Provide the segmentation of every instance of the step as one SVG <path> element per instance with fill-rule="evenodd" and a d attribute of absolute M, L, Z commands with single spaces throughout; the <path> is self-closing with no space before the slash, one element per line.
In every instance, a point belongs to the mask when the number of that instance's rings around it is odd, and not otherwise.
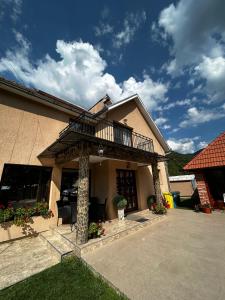
<path fill-rule="evenodd" d="M 74 245 L 67 239 L 57 232 L 53 230 L 49 230 L 41 233 L 40 236 L 51 248 L 58 256 L 61 261 L 65 256 L 72 255 L 73 255 L 74 249 Z"/>

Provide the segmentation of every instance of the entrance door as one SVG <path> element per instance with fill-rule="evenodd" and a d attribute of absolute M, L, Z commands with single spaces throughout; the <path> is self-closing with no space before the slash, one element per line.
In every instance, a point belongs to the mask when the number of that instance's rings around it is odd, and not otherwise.
<path fill-rule="evenodd" d="M 133 211 L 138 209 L 137 199 L 136 182 L 135 171 L 133 170 L 124 170 L 118 169 L 117 172 L 117 191 L 119 195 L 123 195 L 127 200 L 128 202 L 127 206 L 125 210 L 127 212 Z"/>

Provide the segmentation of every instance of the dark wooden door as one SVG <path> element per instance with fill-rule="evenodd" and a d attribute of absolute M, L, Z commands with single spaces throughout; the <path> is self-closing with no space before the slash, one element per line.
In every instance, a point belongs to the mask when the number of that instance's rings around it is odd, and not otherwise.
<path fill-rule="evenodd" d="M 119 195 L 123 195 L 127 200 L 128 202 L 127 206 L 125 210 L 127 212 L 133 211 L 138 209 L 137 198 L 136 182 L 135 171 L 133 170 L 125 170 L 117 169 L 117 192 Z"/>

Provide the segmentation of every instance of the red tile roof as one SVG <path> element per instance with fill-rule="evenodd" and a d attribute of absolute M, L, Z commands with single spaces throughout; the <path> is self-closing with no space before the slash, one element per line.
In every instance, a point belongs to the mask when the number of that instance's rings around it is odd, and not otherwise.
<path fill-rule="evenodd" d="M 206 168 L 215 167 L 220 167 L 225 166 L 225 132 L 224 132 L 214 140 L 204 149 L 198 154 L 188 163 L 184 166 L 183 170 L 190 170 Z"/>

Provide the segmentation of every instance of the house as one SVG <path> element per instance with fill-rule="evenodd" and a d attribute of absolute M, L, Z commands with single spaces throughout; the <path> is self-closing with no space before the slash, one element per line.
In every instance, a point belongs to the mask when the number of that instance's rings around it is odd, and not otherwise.
<path fill-rule="evenodd" d="M 171 192 L 174 192 L 179 191 L 181 197 L 185 197 L 189 198 L 193 195 L 196 188 L 196 186 L 195 175 L 191 174 L 192 175 L 187 175 L 171 176 L 169 177 L 170 187 Z"/>
<path fill-rule="evenodd" d="M 216 208 L 224 205 L 225 183 L 225 132 L 224 132 L 214 140 L 188 163 L 184 166 L 184 170 L 189 171 L 195 174 L 195 176 L 201 204 L 209 203 Z"/>
<path fill-rule="evenodd" d="M 106 200 L 106 212 L 108 220 L 118 217 L 112 202 L 113 197 L 118 193 L 124 195 L 128 201 L 126 212 L 146 209 L 146 200 L 149 195 L 154 194 L 160 202 L 161 192 L 167 192 L 169 188 L 165 158 L 165 153 L 170 150 L 156 125 L 147 111 L 138 95 L 134 95 L 116 103 L 112 103 L 111 99 L 107 95 L 88 110 L 70 103 L 39 90 L 27 88 L 17 83 L 0 78 L 0 203 L 7 207 L 9 201 L 16 207 L 22 207 L 28 205 L 33 205 L 38 201 L 49 203 L 49 207 L 54 214 L 53 218 L 44 220 L 35 216 L 33 224 L 29 225 L 25 231 L 13 225 L 7 229 L 0 226 L 0 233 L 1 241 L 45 230 L 52 224 L 56 224 L 57 214 L 57 201 L 64 189 L 72 188 L 75 182 L 79 182 L 77 216 L 77 243 L 83 243 L 87 242 L 88 214 L 88 204 L 90 197 L 97 197 L 103 204 Z"/>

